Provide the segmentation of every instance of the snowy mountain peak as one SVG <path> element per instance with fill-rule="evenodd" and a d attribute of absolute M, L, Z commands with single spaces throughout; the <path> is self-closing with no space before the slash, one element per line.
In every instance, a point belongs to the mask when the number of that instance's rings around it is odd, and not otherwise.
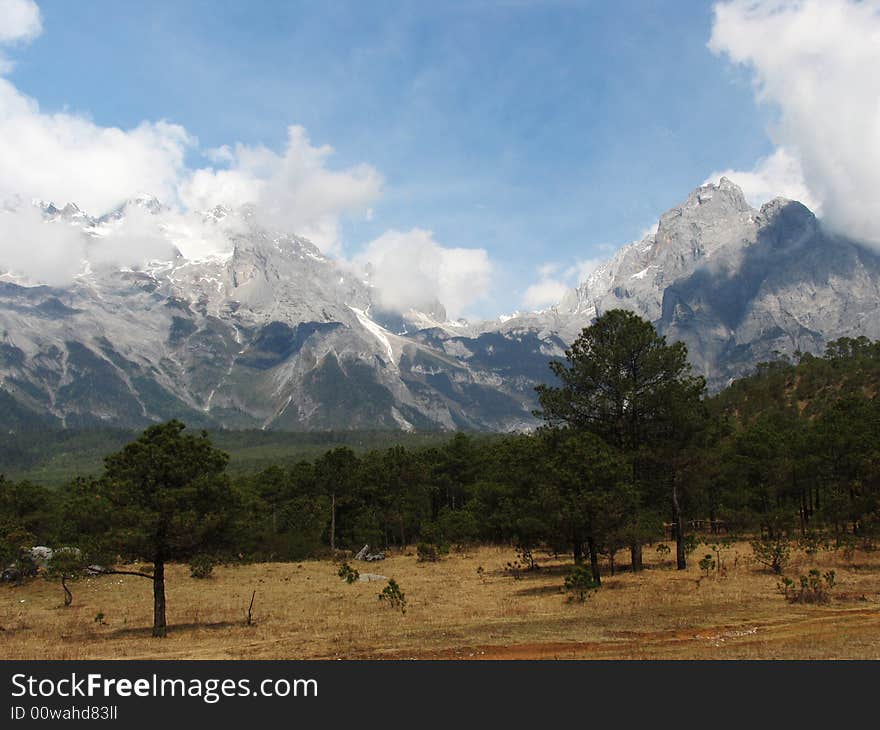
<path fill-rule="evenodd" d="M 98 218 L 98 223 L 104 223 L 122 220 L 131 209 L 138 209 L 151 214 L 159 214 L 171 210 L 159 201 L 155 196 L 143 192 L 125 200 L 125 201 L 114 209 Z"/>

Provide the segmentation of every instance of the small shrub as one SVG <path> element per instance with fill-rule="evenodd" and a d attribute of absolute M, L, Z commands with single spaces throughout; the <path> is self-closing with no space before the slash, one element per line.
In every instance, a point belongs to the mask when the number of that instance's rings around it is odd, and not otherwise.
<path fill-rule="evenodd" d="M 662 561 L 666 559 L 671 553 L 671 548 L 667 544 L 663 543 L 659 543 L 656 547 L 656 551 L 658 556 L 658 560 Z"/>
<path fill-rule="evenodd" d="M 211 577 L 215 563 L 213 559 L 208 556 L 201 555 L 194 558 L 190 564 L 190 573 L 192 578 L 199 579 L 206 579 Z"/>
<path fill-rule="evenodd" d="M 598 589 L 598 585 L 595 581 L 589 568 L 584 565 L 575 565 L 566 577 L 564 582 L 565 590 L 569 592 L 569 601 L 584 602 L 588 596 Z"/>
<path fill-rule="evenodd" d="M 484 573 L 485 573 L 484 569 L 481 565 L 477 567 L 476 571 L 479 578 L 482 583 L 484 579 Z"/>
<path fill-rule="evenodd" d="M 397 582 L 392 577 L 379 595 L 378 599 L 387 603 L 393 609 L 400 610 L 402 614 L 406 614 L 406 609 L 407 601 L 405 595 L 401 590 Z"/>
<path fill-rule="evenodd" d="M 513 561 L 508 561 L 504 567 L 504 572 L 513 577 L 514 580 L 519 580 L 522 578 L 522 574 L 525 568 L 517 559 Z"/>
<path fill-rule="evenodd" d="M 418 562 L 436 562 L 440 560 L 441 552 L 439 546 L 435 544 L 426 542 L 420 542 L 417 547 Z"/>
<path fill-rule="evenodd" d="M 811 557 L 815 556 L 823 547 L 827 547 L 825 541 L 817 532 L 809 531 L 799 537 L 797 541 L 797 546 Z"/>
<path fill-rule="evenodd" d="M 777 588 L 790 603 L 827 603 L 830 599 L 830 593 L 835 584 L 835 573 L 832 569 L 823 574 L 817 569 L 812 569 L 805 575 L 800 575 L 797 583 L 789 578 L 784 578 L 777 584 Z"/>
<path fill-rule="evenodd" d="M 519 560 L 526 570 L 538 570 L 540 566 L 537 563 L 533 554 L 533 551 L 531 547 L 524 545 L 518 545 L 516 548 L 516 552 Z"/>
<path fill-rule="evenodd" d="M 103 612 L 98 612 L 93 620 L 94 622 L 99 624 L 102 625 L 106 625 L 105 618 L 105 614 L 104 616 Z"/>
<path fill-rule="evenodd" d="M 353 584 L 359 580 L 359 571 L 356 569 L 351 567 L 347 562 L 343 562 L 338 571 L 337 575 L 348 584 Z"/>
<path fill-rule="evenodd" d="M 726 571 L 724 563 L 725 556 L 732 543 L 732 542 L 728 537 L 716 543 L 709 545 L 715 556 L 715 568 L 719 574 L 726 575 Z"/>
<path fill-rule="evenodd" d="M 790 561 L 791 545 L 788 539 L 783 536 L 773 538 L 763 538 L 759 540 L 752 540 L 750 544 L 757 562 L 771 569 L 775 574 L 779 575 L 783 573 L 784 569 Z"/>
<path fill-rule="evenodd" d="M 694 534 L 689 534 L 685 536 L 684 543 L 684 551 L 687 556 L 691 555 L 699 546 L 699 542 Z"/>
<path fill-rule="evenodd" d="M 708 577 L 710 571 L 714 569 L 716 565 L 716 562 L 712 555 L 713 554 L 706 554 L 699 562 L 698 564 L 701 569 L 705 571 L 706 577 Z"/>

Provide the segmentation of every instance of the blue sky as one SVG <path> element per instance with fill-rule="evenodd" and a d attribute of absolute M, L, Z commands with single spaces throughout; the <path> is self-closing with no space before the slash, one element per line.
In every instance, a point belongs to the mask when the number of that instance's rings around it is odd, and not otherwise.
<path fill-rule="evenodd" d="M 335 148 L 326 166 L 343 169 L 365 162 L 383 177 L 382 192 L 367 215 L 343 215 L 340 231 L 341 250 L 350 257 L 387 230 L 429 229 L 443 247 L 484 248 L 493 262 L 491 292 L 468 305 L 467 314 L 489 316 L 522 307 L 524 291 L 538 278 L 537 267 L 551 262 L 563 268 L 581 260 L 607 256 L 607 251 L 633 239 L 715 170 L 748 169 L 775 150 L 767 130 L 772 108 L 756 104 L 751 75 L 708 49 L 714 4 L 700 0 L 606 2 L 594 1 L 282 2 L 256 1 L 146 2 L 39 0 L 43 31 L 33 41 L 7 52 L 15 64 L 6 76 L 21 93 L 37 100 L 43 113 L 66 111 L 89 117 L 96 125 L 130 129 L 144 120 L 169 120 L 199 139 L 186 150 L 188 165 L 208 164 L 202 154 L 211 148 L 238 143 L 283 149 L 289 125 L 302 125 L 313 143 Z"/>

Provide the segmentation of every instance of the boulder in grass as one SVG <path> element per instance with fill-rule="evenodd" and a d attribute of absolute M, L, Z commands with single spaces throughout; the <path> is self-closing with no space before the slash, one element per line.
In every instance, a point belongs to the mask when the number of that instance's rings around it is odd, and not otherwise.
<path fill-rule="evenodd" d="M 380 575 L 371 573 L 360 573 L 357 581 L 363 582 L 384 581 L 388 580 L 387 576 Z"/>
<path fill-rule="evenodd" d="M 45 568 L 54 556 L 54 552 L 52 548 L 45 546 L 35 546 L 26 550 L 27 554 L 36 565 Z"/>

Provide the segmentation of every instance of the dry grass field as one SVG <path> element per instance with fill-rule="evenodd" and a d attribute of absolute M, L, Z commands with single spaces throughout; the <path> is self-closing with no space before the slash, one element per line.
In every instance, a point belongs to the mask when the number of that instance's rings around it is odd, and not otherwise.
<path fill-rule="evenodd" d="M 880 552 L 821 552 L 812 558 L 796 552 L 786 574 L 795 577 L 813 567 L 836 570 L 837 582 L 829 604 L 788 604 L 776 590 L 777 578 L 754 563 L 748 544 L 739 542 L 724 554 L 725 572 L 705 576 L 695 563 L 707 550 L 699 548 L 688 571 L 676 572 L 670 558 L 660 559 L 652 547 L 645 550 L 647 569 L 636 576 L 628 572 L 624 552 L 617 556 L 625 571 L 604 579 L 602 588 L 583 603 L 567 601 L 561 585 L 569 567 L 564 557 L 540 556 L 541 569 L 514 579 L 502 567 L 516 556 L 511 548 L 485 547 L 450 554 L 438 563 L 420 563 L 413 552 L 393 555 L 383 562 L 355 565 L 362 572 L 373 571 L 397 580 L 409 601 L 404 615 L 376 599 L 385 581 L 347 584 L 336 576 L 338 566 L 328 560 L 218 567 L 210 579 L 191 579 L 187 566 L 170 566 L 167 583 L 169 635 L 166 639 L 151 639 L 151 583 L 140 577 L 102 575 L 73 583 L 74 604 L 64 609 L 60 585 L 39 579 L 22 586 L 0 586 L 0 655 L 7 659 L 306 659 L 329 658 L 366 659 L 573 659 L 737 659 L 880 659 Z M 253 589 L 256 593 L 252 626 L 244 622 Z"/>

